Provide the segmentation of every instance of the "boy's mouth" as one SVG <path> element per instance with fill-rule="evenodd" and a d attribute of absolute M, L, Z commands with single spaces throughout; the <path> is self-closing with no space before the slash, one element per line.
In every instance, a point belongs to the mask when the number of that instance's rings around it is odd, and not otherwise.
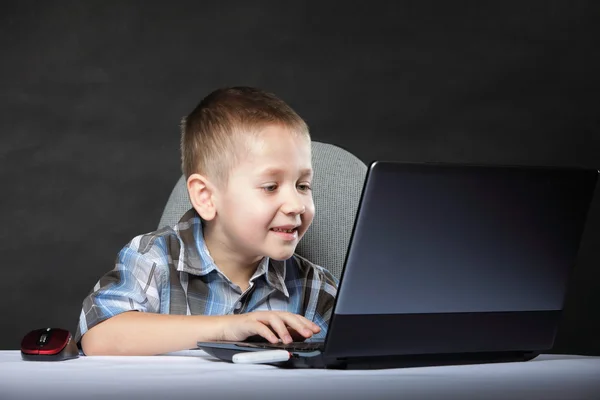
<path fill-rule="evenodd" d="M 298 238 L 298 230 L 299 226 L 296 226 L 291 225 L 287 226 L 282 226 L 278 227 L 270 228 L 270 231 L 274 232 L 276 235 L 283 239 L 288 241 L 292 241 Z"/>
<path fill-rule="evenodd" d="M 297 228 L 286 229 L 280 228 L 271 228 L 272 231 L 278 232 L 282 232 L 293 233 L 295 231 L 297 231 Z"/>

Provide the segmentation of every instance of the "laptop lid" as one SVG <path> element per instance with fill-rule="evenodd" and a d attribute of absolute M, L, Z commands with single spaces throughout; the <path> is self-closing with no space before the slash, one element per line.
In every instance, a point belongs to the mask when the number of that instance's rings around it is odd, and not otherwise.
<path fill-rule="evenodd" d="M 369 168 L 325 345 L 325 355 L 332 358 L 421 354 L 521 351 L 544 351 L 552 347 L 560 312 L 563 307 L 569 272 L 575 262 L 580 240 L 599 171 L 579 168 L 492 166 L 374 162 Z"/>

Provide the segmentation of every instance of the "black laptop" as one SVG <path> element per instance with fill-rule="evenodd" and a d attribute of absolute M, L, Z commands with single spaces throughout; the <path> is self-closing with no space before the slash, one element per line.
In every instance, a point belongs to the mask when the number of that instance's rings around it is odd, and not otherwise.
<path fill-rule="evenodd" d="M 286 367 L 346 368 L 374 368 L 521 361 L 529 360 L 552 348 L 565 297 L 569 273 L 575 263 L 581 237 L 598 176 L 598 170 L 579 168 L 461 165 L 446 164 L 374 162 L 369 167 L 347 254 L 334 309 L 325 341 L 320 343 L 310 341 L 285 345 L 255 342 L 199 342 L 197 347 L 222 360 L 232 361 L 233 354 L 270 349 L 286 349 L 290 354 L 289 360 L 274 364 Z"/>

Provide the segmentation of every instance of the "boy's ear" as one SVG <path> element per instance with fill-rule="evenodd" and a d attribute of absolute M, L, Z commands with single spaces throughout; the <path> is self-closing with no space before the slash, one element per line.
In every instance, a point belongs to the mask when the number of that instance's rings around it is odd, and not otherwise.
<path fill-rule="evenodd" d="M 191 203 L 194 208 L 204 220 L 209 221 L 213 219 L 216 214 L 216 210 L 214 198 L 215 192 L 214 187 L 208 179 L 202 175 L 198 174 L 191 174 L 187 180 L 187 187 Z"/>

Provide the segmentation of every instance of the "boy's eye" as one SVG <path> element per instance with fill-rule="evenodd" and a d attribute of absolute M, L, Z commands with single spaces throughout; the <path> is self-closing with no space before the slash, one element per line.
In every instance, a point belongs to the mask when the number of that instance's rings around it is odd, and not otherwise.
<path fill-rule="evenodd" d="M 300 184 L 299 186 L 298 184 L 298 189 L 304 192 L 311 190 L 312 190 L 310 186 L 311 185 L 305 184 Z"/>
<path fill-rule="evenodd" d="M 277 185 L 271 185 L 263 187 L 263 190 L 267 192 L 273 192 L 277 189 Z"/>

